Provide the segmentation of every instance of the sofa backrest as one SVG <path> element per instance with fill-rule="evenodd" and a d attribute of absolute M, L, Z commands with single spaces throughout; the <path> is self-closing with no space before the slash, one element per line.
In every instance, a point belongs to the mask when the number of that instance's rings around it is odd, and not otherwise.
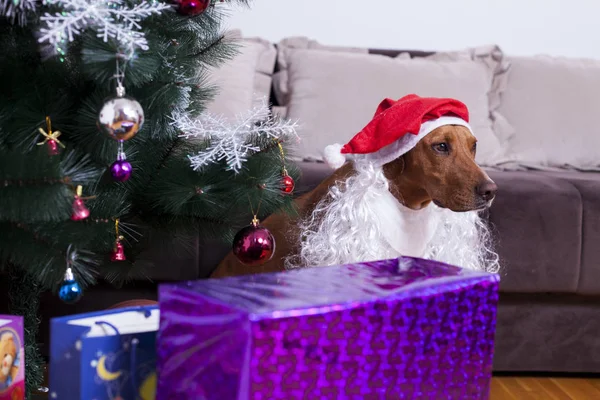
<path fill-rule="evenodd" d="M 204 72 L 207 78 L 206 84 L 216 87 L 216 94 L 213 101 L 209 103 L 206 111 L 215 114 L 219 114 L 231 118 L 250 109 L 258 98 L 267 97 L 271 94 L 273 72 L 276 64 L 276 48 L 272 43 L 260 38 L 242 38 L 240 31 L 230 31 L 226 33 L 230 40 L 235 40 L 239 43 L 238 54 L 231 60 L 216 68 L 208 67 Z"/>
<path fill-rule="evenodd" d="M 299 160 L 321 160 L 323 148 L 332 143 L 346 143 L 369 122 L 380 101 L 387 97 L 396 99 L 413 92 L 425 96 L 458 98 L 468 105 L 470 112 L 470 122 L 479 140 L 478 161 L 484 165 L 493 165 L 499 155 L 500 144 L 494 130 L 499 129 L 496 111 L 499 97 L 507 69 L 501 52 L 494 45 L 450 53 L 436 53 L 413 51 L 375 50 L 324 46 L 305 38 L 288 38 L 278 44 L 277 71 L 274 75 L 273 84 L 279 111 L 285 117 L 299 121 L 299 131 L 302 141 L 297 147 L 295 158 Z"/>
<path fill-rule="evenodd" d="M 600 125 L 595 121 L 595 117 L 600 111 L 600 61 L 596 60 L 541 56 L 533 57 L 510 57 L 511 69 L 508 83 L 500 105 L 499 111 L 510 123 L 516 133 L 503 144 L 504 161 L 502 165 L 506 168 L 559 169 L 575 169 L 587 171 L 600 171 Z"/>
<path fill-rule="evenodd" d="M 394 58 L 401 54 L 408 54 L 411 58 L 424 57 L 428 57 L 437 53 L 432 51 L 408 50 L 403 50 L 381 49 L 368 49 L 368 53 L 376 55 L 382 55 Z"/>
<path fill-rule="evenodd" d="M 296 160 L 321 161 L 324 146 L 334 143 L 345 143 L 369 121 L 379 101 L 386 97 L 398 98 L 411 92 L 427 96 L 455 97 L 467 104 L 471 113 L 471 122 L 479 141 L 477 160 L 481 165 L 503 169 L 572 169 L 600 171 L 600 127 L 588 119 L 600 109 L 600 61 L 546 57 L 508 57 L 496 46 L 485 46 L 453 52 L 433 52 L 413 50 L 374 49 L 326 46 L 304 37 L 289 37 L 274 45 L 260 38 L 243 38 L 242 54 L 223 67 L 211 72 L 221 92 L 207 111 L 233 116 L 248 109 L 256 98 L 269 97 L 275 113 L 299 121 L 302 140 L 293 155 Z M 242 36 L 237 30 L 233 35 Z"/>

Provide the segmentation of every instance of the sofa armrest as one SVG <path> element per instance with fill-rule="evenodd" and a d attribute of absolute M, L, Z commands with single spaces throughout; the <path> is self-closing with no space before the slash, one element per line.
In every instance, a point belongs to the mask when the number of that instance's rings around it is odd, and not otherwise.
<path fill-rule="evenodd" d="M 296 186 L 295 195 L 298 196 L 307 193 L 314 189 L 324 180 L 328 177 L 333 174 L 334 170 L 324 163 L 320 162 L 298 162 L 297 165 L 301 171 L 301 176 L 300 180 Z"/>

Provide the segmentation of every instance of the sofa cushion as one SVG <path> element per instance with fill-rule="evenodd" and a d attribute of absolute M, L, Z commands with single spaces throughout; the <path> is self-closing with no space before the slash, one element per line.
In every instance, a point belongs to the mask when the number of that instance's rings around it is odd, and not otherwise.
<path fill-rule="evenodd" d="M 499 186 L 496 198 L 489 212 L 492 226 L 497 242 L 497 249 L 501 259 L 501 290 L 505 292 L 551 292 L 576 293 L 578 286 L 582 237 L 582 205 L 580 193 L 570 181 L 535 171 L 489 171 L 489 175 Z"/>
<path fill-rule="evenodd" d="M 592 173 L 570 172 L 544 172 L 544 174 L 561 179 L 566 180 L 575 187 L 576 187 L 580 194 L 583 207 L 582 225 L 581 268 L 578 281 L 578 294 L 596 295 L 600 295 L 600 173 Z"/>
<path fill-rule="evenodd" d="M 277 58 L 276 63 L 278 71 L 274 74 L 273 85 L 274 93 L 278 103 L 282 111 L 286 111 L 286 106 L 289 102 L 291 93 L 290 92 L 291 88 L 288 81 L 289 77 L 288 71 L 290 59 L 287 56 L 289 51 L 304 49 L 320 50 L 332 52 L 354 53 L 369 55 L 368 49 L 364 48 L 333 46 L 327 46 L 306 37 L 290 37 L 281 40 L 277 45 Z"/>
<path fill-rule="evenodd" d="M 226 34 L 232 39 L 236 40 L 239 46 L 237 56 L 218 67 L 209 67 L 207 73 L 207 84 L 216 86 L 217 93 L 213 100 L 207 105 L 207 111 L 216 114 L 222 115 L 231 118 L 250 109 L 254 104 L 255 100 L 270 96 L 272 79 L 275 66 L 276 52 L 274 45 L 260 38 L 242 38 L 240 31 L 231 31 Z"/>
<path fill-rule="evenodd" d="M 589 120 L 600 111 L 600 60 L 571 59 L 545 56 L 536 57 L 513 57 L 509 59 L 511 63 L 507 86 L 504 92 L 499 110 L 515 130 L 514 136 L 505 143 L 504 156 L 505 168 L 525 167 L 538 169 L 552 167 L 600 171 L 600 125 Z"/>
<path fill-rule="evenodd" d="M 410 93 L 416 93 L 423 96 L 454 97 L 466 103 L 470 110 L 470 121 L 479 140 L 478 162 L 492 166 L 500 153 L 500 143 L 493 130 L 494 122 L 491 118 L 489 95 L 497 88 L 493 82 L 496 72 L 480 53 L 476 60 L 469 57 L 425 58 L 412 58 L 405 52 L 394 58 L 361 52 L 355 49 L 351 51 L 316 47 L 294 47 L 286 42 L 278 45 L 278 63 L 280 70 L 275 76 L 274 86 L 279 100 L 287 109 L 286 117 L 299 120 L 302 141 L 296 153 L 301 159 L 322 159 L 322 148 L 333 143 L 345 143 L 369 122 L 379 102 L 385 97 L 398 98 Z"/>

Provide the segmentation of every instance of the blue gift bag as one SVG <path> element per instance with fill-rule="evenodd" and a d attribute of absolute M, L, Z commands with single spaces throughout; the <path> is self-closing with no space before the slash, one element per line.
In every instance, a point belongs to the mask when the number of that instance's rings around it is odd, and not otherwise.
<path fill-rule="evenodd" d="M 50 382 L 50 399 L 67 400 L 154 400 L 156 387 L 156 357 L 155 346 L 159 320 L 159 310 L 157 306 L 142 306 L 51 319 Z"/>

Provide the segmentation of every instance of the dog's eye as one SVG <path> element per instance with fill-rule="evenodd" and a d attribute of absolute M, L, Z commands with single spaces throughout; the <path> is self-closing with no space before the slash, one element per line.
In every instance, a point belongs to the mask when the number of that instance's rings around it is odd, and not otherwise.
<path fill-rule="evenodd" d="M 449 148 L 448 144 L 444 143 L 438 143 L 440 144 L 435 144 L 431 147 L 437 152 L 442 153 L 447 153 L 449 152 Z"/>
<path fill-rule="evenodd" d="M 472 152 L 475 153 L 477 149 L 477 143 L 475 142 L 472 147 Z"/>

